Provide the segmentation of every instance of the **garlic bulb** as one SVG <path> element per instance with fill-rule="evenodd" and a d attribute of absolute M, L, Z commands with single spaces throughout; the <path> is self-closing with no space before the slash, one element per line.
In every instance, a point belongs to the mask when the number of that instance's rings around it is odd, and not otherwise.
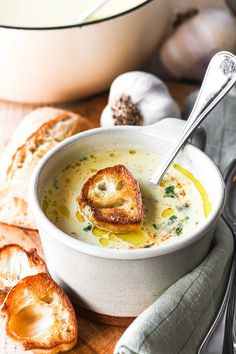
<path fill-rule="evenodd" d="M 236 47 L 236 20 L 230 13 L 224 10 L 216 9 L 208 9 L 199 13 L 178 27 L 174 33 L 163 45 L 160 51 L 160 57 L 163 64 L 168 71 L 176 78 L 201 79 L 212 56 L 218 51 L 223 50 L 235 51 Z"/>
<path fill-rule="evenodd" d="M 108 104 L 103 111 L 101 117 L 101 126 L 128 125 L 145 125 L 154 123 L 166 117 L 180 117 L 180 111 L 175 101 L 171 97 L 165 84 L 160 79 L 153 75 L 145 72 L 134 71 L 123 74 L 117 77 L 113 82 L 110 89 Z"/>

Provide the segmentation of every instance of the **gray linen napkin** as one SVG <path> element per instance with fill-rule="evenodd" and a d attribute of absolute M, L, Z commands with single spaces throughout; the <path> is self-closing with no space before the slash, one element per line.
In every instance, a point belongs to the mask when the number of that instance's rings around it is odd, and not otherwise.
<path fill-rule="evenodd" d="M 207 134 L 207 139 L 205 152 L 209 155 L 218 166 L 222 172 L 224 171 L 231 161 L 232 159 L 236 157 L 236 106 L 235 87 L 209 115 L 205 121 L 201 125 L 205 130 Z M 186 117 L 190 113 L 197 96 L 198 92 L 194 92 L 187 98 L 186 103 Z"/>
<path fill-rule="evenodd" d="M 195 354 L 199 346 L 214 318 L 224 293 L 226 284 L 222 284 L 222 281 L 227 281 L 233 250 L 233 239 L 230 231 L 221 220 L 217 227 L 215 238 L 216 244 L 207 257 L 196 269 L 182 278 L 173 285 L 152 305 L 135 320 L 125 332 L 116 345 L 114 354 Z M 212 112 L 202 125 L 207 133 L 206 153 L 215 161 L 222 173 L 236 155 L 236 89 L 233 89 Z M 194 92 L 186 99 L 186 117 L 191 110 L 198 92 Z"/>
<path fill-rule="evenodd" d="M 117 343 L 113 354 L 195 354 L 199 346 L 214 318 L 215 313 L 219 306 L 224 292 L 233 253 L 233 237 L 231 232 L 223 220 L 220 220 L 217 226 L 215 236 L 215 244 L 204 261 L 190 273 L 179 280 L 174 284 L 152 305 L 141 314 L 129 327 Z"/>

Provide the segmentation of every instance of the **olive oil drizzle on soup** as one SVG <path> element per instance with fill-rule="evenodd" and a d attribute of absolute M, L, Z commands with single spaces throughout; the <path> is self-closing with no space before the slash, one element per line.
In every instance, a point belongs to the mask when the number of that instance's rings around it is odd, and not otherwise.
<path fill-rule="evenodd" d="M 172 165 L 159 186 L 154 186 L 149 183 L 149 179 L 160 161 L 160 156 L 154 153 L 131 150 L 98 152 L 93 155 L 83 157 L 65 168 L 49 182 L 44 192 L 42 207 L 48 218 L 60 229 L 71 236 L 87 243 L 110 248 L 145 248 L 157 246 L 186 236 L 200 225 L 211 211 L 210 201 L 204 188 L 191 172 L 176 164 Z M 76 199 L 80 192 L 83 185 L 88 178 L 99 170 L 117 164 L 124 164 L 130 171 L 138 182 L 142 193 L 144 212 L 144 221 L 140 231 L 123 234 L 117 234 L 95 227 L 85 220 L 79 211 Z"/>

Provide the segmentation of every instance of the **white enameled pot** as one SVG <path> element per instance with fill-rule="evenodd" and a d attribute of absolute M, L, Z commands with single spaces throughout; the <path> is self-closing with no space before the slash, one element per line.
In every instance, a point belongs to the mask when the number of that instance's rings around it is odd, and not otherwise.
<path fill-rule="evenodd" d="M 108 18 L 79 25 L 50 28 L 23 28 L 0 26 L 0 98 L 13 101 L 37 103 L 42 102 L 57 102 L 66 101 L 94 94 L 106 89 L 117 75 L 130 70 L 137 69 L 146 59 L 164 36 L 169 22 L 169 1 L 163 0 L 149 0 L 142 4 L 124 13 Z"/>
<path fill-rule="evenodd" d="M 212 239 L 216 223 L 223 209 L 225 197 L 224 183 L 220 173 L 212 161 L 200 150 L 189 144 L 184 149 L 179 155 L 176 161 L 189 170 L 200 180 L 208 192 L 212 205 L 212 212 L 204 222 L 193 233 L 174 242 L 154 248 L 140 249 L 109 249 L 88 244 L 66 235 L 50 222 L 40 207 L 43 189 L 49 180 L 60 170 L 80 157 L 98 150 L 111 149 L 139 149 L 164 154 L 176 138 L 183 126 L 183 120 L 168 118 L 151 126 L 139 127 L 122 126 L 108 129 L 100 128 L 84 132 L 65 140 L 47 154 L 41 161 L 34 172 L 30 186 L 30 204 L 37 223 L 48 268 L 52 276 L 56 281 L 69 295 L 74 303 L 100 314 L 122 317 L 133 317 L 138 315 L 158 298 L 171 284 L 198 265 L 208 252 Z"/>

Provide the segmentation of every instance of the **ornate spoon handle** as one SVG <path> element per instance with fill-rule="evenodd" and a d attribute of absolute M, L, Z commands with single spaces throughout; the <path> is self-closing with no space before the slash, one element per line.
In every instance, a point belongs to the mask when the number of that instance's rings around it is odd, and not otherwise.
<path fill-rule="evenodd" d="M 191 113 L 179 137 L 174 145 L 163 159 L 155 173 L 149 181 L 155 185 L 157 185 L 163 177 L 166 171 L 180 150 L 187 142 L 189 138 L 202 121 L 203 121 L 213 108 L 217 105 L 233 86 L 236 81 L 236 57 L 232 54 L 228 52 L 222 51 L 213 56 L 208 66 L 201 88 Z"/>

